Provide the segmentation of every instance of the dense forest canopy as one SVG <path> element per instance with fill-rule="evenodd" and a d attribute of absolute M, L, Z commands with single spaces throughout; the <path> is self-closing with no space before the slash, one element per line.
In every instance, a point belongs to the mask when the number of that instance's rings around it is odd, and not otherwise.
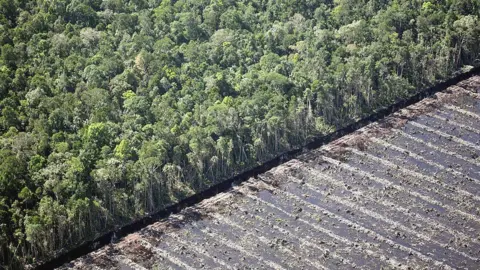
<path fill-rule="evenodd" d="M 302 146 L 317 136 L 328 133 L 399 99 L 404 98 L 457 72 L 480 64 L 480 2 L 475 0 L 200 0 L 0 0 L 0 267 L 16 267 L 51 257 L 104 232 L 150 213 L 293 148 Z"/>

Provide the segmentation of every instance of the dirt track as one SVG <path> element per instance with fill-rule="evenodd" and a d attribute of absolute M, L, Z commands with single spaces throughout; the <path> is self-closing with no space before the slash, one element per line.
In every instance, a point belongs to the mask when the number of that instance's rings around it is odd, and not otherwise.
<path fill-rule="evenodd" d="M 475 76 L 461 83 L 314 151 L 309 152 L 270 171 L 246 182 L 167 219 L 156 223 L 117 242 L 63 266 L 62 268 L 91 269 L 350 269 L 408 269 L 479 269 L 480 259 L 480 76 Z"/>

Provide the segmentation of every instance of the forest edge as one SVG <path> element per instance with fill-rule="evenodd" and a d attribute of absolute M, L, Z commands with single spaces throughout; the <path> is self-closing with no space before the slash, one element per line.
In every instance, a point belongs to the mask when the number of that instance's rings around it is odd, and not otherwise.
<path fill-rule="evenodd" d="M 184 209 L 232 188 L 232 184 L 239 184 L 251 178 L 255 178 L 259 175 L 290 160 L 295 158 L 306 151 L 318 148 L 368 125 L 404 108 L 420 101 L 462 81 L 467 79 L 472 76 L 480 73 L 480 65 L 466 72 L 422 90 L 417 94 L 411 97 L 397 102 L 387 107 L 381 108 L 368 116 L 352 123 L 327 135 L 321 136 L 302 147 L 291 150 L 277 156 L 261 165 L 255 167 L 197 193 L 161 210 L 125 225 L 115 230 L 110 231 L 102 235 L 91 241 L 87 241 L 51 260 L 34 264 L 28 265 L 26 269 L 35 269 L 39 270 L 48 269 L 53 269 L 89 253 L 99 249 L 111 243 L 113 238 L 118 239 L 140 230 L 145 227 L 168 217 L 172 214 L 176 214 Z"/>

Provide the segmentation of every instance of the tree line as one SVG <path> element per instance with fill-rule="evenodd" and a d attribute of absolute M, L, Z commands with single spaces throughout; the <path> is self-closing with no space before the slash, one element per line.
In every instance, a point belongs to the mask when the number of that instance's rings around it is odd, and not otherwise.
<path fill-rule="evenodd" d="M 0 0 L 0 267 L 15 268 L 50 258 L 116 227 L 151 213 L 293 148 L 302 146 L 319 136 L 324 135 L 452 75 L 480 64 L 480 3 L 476 0 L 237 0 L 54 0 L 48 1 Z"/>

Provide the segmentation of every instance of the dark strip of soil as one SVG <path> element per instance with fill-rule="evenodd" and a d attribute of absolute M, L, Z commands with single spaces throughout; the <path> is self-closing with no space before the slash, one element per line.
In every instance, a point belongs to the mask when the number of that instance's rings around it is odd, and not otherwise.
<path fill-rule="evenodd" d="M 192 206 L 204 200 L 212 197 L 231 188 L 233 183 L 240 183 L 261 174 L 294 158 L 301 154 L 306 150 L 316 149 L 345 135 L 353 132 L 371 123 L 379 120 L 395 112 L 404 108 L 460 82 L 476 74 L 480 73 L 480 66 L 467 72 L 445 81 L 434 86 L 423 90 L 417 94 L 405 100 L 400 101 L 387 107 L 378 110 L 374 113 L 362 119 L 332 133 L 318 138 L 301 148 L 292 150 L 276 157 L 254 168 L 222 182 L 183 200 L 156 213 L 150 215 L 126 225 L 115 231 L 111 231 L 93 240 L 88 241 L 57 257 L 51 260 L 35 266 L 35 269 L 53 269 L 100 248 L 111 243 L 112 236 L 123 237 L 139 230 L 172 214 L 178 213 L 183 209 L 187 207 Z"/>

